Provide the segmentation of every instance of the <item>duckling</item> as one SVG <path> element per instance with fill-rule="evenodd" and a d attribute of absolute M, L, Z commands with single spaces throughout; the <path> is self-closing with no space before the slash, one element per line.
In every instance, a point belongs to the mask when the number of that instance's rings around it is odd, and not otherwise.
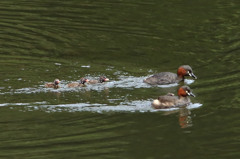
<path fill-rule="evenodd" d="M 89 80 L 85 78 L 81 78 L 79 82 L 75 82 L 71 83 L 68 84 L 68 87 L 82 87 L 86 86 L 85 83 L 89 81 Z"/>
<path fill-rule="evenodd" d="M 109 79 L 103 76 L 99 76 L 101 77 L 97 80 L 89 80 L 89 82 L 87 83 L 92 84 L 101 83 L 109 81 Z"/>
<path fill-rule="evenodd" d="M 59 79 L 55 79 L 54 82 L 46 83 L 45 86 L 47 88 L 55 88 L 55 89 L 59 88 L 59 85 L 57 85 L 61 82 L 60 81 Z"/>

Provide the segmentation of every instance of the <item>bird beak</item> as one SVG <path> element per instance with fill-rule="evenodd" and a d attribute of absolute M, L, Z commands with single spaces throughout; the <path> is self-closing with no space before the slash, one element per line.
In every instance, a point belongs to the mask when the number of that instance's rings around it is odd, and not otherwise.
<path fill-rule="evenodd" d="M 197 79 L 197 75 L 196 77 L 193 73 L 188 72 L 189 76 L 194 77 L 192 78 Z"/>
<path fill-rule="evenodd" d="M 197 97 L 191 92 L 187 92 L 188 96 Z"/>

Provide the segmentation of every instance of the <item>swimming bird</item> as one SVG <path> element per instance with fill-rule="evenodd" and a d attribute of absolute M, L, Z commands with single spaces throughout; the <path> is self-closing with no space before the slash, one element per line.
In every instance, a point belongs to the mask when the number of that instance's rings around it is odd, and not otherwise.
<path fill-rule="evenodd" d="M 101 83 L 109 81 L 109 79 L 103 76 L 99 76 L 101 77 L 97 80 L 90 80 L 86 83 L 91 84 Z"/>
<path fill-rule="evenodd" d="M 169 72 L 162 72 L 157 74 L 151 75 L 153 76 L 146 78 L 148 79 L 144 79 L 144 82 L 153 85 L 161 85 L 168 84 L 177 83 L 181 81 L 184 81 L 184 77 L 186 76 L 190 76 L 196 79 L 198 78 L 193 74 L 192 68 L 188 65 L 183 65 L 179 67 L 177 71 L 177 74 Z"/>
<path fill-rule="evenodd" d="M 178 96 L 173 95 L 172 93 L 168 93 L 168 94 L 163 96 L 159 96 L 157 100 L 156 98 L 152 103 L 152 106 L 156 109 L 161 109 L 175 107 L 183 106 L 187 105 L 191 103 L 189 96 L 191 96 L 195 97 L 191 90 L 188 86 L 183 86 L 178 89 Z"/>
<path fill-rule="evenodd" d="M 85 83 L 89 81 L 89 80 L 85 78 L 81 78 L 79 82 L 73 82 L 68 84 L 68 87 L 81 87 L 85 86 Z"/>
<path fill-rule="evenodd" d="M 59 88 L 59 85 L 57 85 L 61 82 L 60 81 L 59 79 L 55 79 L 54 82 L 46 83 L 45 86 L 47 88 L 56 88 L 54 89 Z"/>

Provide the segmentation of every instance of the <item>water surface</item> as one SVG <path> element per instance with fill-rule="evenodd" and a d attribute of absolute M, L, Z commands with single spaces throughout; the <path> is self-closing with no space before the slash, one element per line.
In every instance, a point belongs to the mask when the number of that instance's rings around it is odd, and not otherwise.
<path fill-rule="evenodd" d="M 238 1 L 209 0 L 188 1 L 159 1 L 155 0 L 147 1 L 118 1 L 112 2 L 104 0 L 96 1 L 80 1 L 70 0 L 65 2 L 61 1 L 10 1 L 2 0 L 0 4 L 0 123 L 1 130 L 0 137 L 0 158 L 173 158 L 210 158 L 240 158 L 239 150 L 240 142 L 239 130 L 240 120 L 238 111 L 240 98 L 239 89 L 240 70 L 239 65 L 239 25 L 240 5 Z M 182 85 L 189 85 L 197 97 L 192 99 L 192 104 L 184 108 L 178 108 L 162 110 L 154 110 L 151 106 L 151 101 L 159 96 L 170 92 L 174 93 Z M 152 86 L 142 83 L 143 79 L 155 73 L 163 71 L 176 72 L 177 68 L 184 64 L 190 64 L 198 78 L 197 80 L 188 79 L 183 83 L 160 86 Z M 107 76 L 111 82 L 79 88 L 67 88 L 67 83 L 78 80 L 82 77 L 96 79 L 102 75 Z M 53 81 L 56 77 L 61 80 L 60 89 L 54 89 L 44 88 L 44 83 Z"/>

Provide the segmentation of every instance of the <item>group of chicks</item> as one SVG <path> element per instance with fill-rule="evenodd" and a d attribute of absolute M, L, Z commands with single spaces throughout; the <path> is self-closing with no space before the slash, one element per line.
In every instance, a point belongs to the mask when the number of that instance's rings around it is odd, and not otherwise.
<path fill-rule="evenodd" d="M 97 80 L 89 80 L 85 78 L 81 78 L 79 82 L 73 82 L 66 85 L 71 88 L 76 87 L 82 87 L 86 85 L 84 84 L 94 84 L 101 83 L 109 81 L 109 79 L 103 76 L 99 76 L 101 77 Z M 55 88 L 55 89 L 59 88 L 60 79 L 59 81 L 59 79 L 55 79 L 54 82 L 46 83 L 45 86 L 47 88 Z"/>

